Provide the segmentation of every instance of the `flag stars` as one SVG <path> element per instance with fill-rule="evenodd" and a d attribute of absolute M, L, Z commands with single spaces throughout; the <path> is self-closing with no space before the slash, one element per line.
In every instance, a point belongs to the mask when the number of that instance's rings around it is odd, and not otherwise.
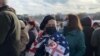
<path fill-rule="evenodd" d="M 58 44 L 61 42 L 57 41 Z"/>
<path fill-rule="evenodd" d="M 52 36 L 52 40 L 55 40 L 54 36 L 53 38 Z"/>
<path fill-rule="evenodd" d="M 61 36 L 57 35 L 58 38 Z"/>
<path fill-rule="evenodd" d="M 61 42 L 64 44 L 65 44 L 65 41 Z"/>

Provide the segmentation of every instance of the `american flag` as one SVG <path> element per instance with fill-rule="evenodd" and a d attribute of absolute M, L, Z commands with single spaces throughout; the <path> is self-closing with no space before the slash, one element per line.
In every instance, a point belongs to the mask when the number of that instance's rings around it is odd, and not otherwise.
<path fill-rule="evenodd" d="M 54 35 L 50 36 L 49 41 L 48 39 L 48 43 L 47 43 L 45 48 L 48 53 L 53 56 L 69 56 L 69 48 L 68 43 L 64 36 L 63 35 L 59 33 L 55 33 Z"/>
<path fill-rule="evenodd" d="M 50 36 L 51 35 L 47 35 L 41 36 L 43 37 L 34 42 L 30 49 L 29 53 L 28 51 L 28 56 L 33 56 L 35 54 L 37 47 L 38 49 L 41 45 L 42 44 L 46 45 L 45 46 L 46 53 L 47 52 L 52 56 L 69 56 L 69 48 L 68 43 L 65 37 L 61 34 L 57 32 L 57 33 L 54 34 Z"/>

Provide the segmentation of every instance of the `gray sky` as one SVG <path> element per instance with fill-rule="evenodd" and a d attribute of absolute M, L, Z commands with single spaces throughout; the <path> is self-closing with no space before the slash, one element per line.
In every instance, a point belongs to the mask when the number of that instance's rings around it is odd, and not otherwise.
<path fill-rule="evenodd" d="M 55 13 L 53 14 L 58 13 L 73 13 L 86 12 L 90 13 L 99 12 L 100 10 L 100 0 L 8 0 L 8 4 L 12 7 L 15 8 L 18 14 L 30 14 L 34 15 L 41 14 L 50 14 Z"/>

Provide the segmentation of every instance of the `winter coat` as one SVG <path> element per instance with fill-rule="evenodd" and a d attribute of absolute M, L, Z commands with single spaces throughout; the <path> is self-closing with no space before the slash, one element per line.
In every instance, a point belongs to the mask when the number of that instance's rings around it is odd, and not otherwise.
<path fill-rule="evenodd" d="M 91 41 L 92 46 L 95 47 L 96 51 L 95 49 L 95 56 L 100 56 L 100 28 L 99 28 L 97 29 L 93 32 L 93 33 Z"/>
<path fill-rule="evenodd" d="M 85 46 L 84 35 L 82 31 L 77 30 L 67 31 L 66 27 L 65 29 L 64 27 L 64 32 L 63 33 L 65 37 L 66 37 L 69 44 L 70 52 L 70 56 L 83 56 L 83 55 L 85 52 Z"/>
<path fill-rule="evenodd" d="M 20 34 L 20 25 L 19 21 L 17 17 L 13 12 L 9 11 L 8 12 L 8 7 L 6 6 L 4 6 L 0 8 L 0 27 L 1 25 L 0 30 L 0 56 L 19 56 L 19 48 Z"/>

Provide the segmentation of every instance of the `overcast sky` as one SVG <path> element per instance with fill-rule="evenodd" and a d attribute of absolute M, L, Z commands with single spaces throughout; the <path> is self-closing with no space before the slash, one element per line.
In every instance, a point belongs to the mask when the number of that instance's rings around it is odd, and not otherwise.
<path fill-rule="evenodd" d="M 100 0 L 8 0 L 8 3 L 11 7 L 15 8 L 18 14 L 30 14 L 34 15 L 41 14 L 48 14 L 51 13 L 49 14 L 53 13 L 55 14 L 56 13 L 71 13 L 86 12 L 91 13 L 95 12 L 99 12 L 100 10 Z"/>

